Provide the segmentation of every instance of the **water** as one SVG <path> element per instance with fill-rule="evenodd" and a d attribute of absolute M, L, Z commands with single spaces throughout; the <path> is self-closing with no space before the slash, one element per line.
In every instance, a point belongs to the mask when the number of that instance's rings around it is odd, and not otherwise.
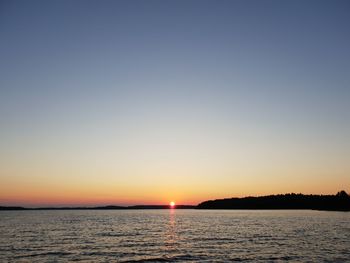
<path fill-rule="evenodd" d="M 332 262 L 350 262 L 350 213 L 338 212 L 298 211 L 235 211 L 224 210 L 218 211 L 196 210 L 124 210 L 96 211 L 92 210 L 74 211 L 0 211 L 0 262 L 65 262 L 69 261 L 96 262 L 195 262 L 260 261 L 264 262 L 275 261 Z"/>

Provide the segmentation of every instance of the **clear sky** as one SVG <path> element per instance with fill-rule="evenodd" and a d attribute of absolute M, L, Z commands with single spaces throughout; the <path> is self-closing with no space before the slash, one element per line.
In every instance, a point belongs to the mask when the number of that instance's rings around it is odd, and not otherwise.
<path fill-rule="evenodd" d="M 162 204 L 174 200 L 178 203 L 194 204 L 207 199 L 237 196 L 272 194 L 292 192 L 333 194 L 342 189 L 350 192 L 350 1 L 323 1 L 259 1 L 190 1 L 16 1 L 0 1 L 0 205 L 33 205 Z"/>

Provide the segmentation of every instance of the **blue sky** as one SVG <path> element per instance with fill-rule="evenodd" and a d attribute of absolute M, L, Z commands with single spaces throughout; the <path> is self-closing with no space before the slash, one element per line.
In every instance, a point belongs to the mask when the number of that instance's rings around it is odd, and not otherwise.
<path fill-rule="evenodd" d="M 349 1 L 0 1 L 0 145 L 2 188 L 0 199 L 8 203 L 24 203 L 37 195 L 63 201 L 62 192 L 74 193 L 81 191 L 82 195 L 98 196 L 84 201 L 94 203 L 106 200 L 130 203 L 142 200 L 164 200 L 173 197 L 190 202 L 212 197 L 294 191 L 331 193 L 349 186 L 350 158 L 350 15 Z M 34 190 L 21 197 L 15 194 L 27 187 Z M 58 189 L 47 193 L 39 189 Z M 167 189 L 168 181 L 174 181 L 173 186 Z M 143 191 L 136 195 L 134 187 Z M 104 182 L 110 182 L 111 188 L 107 187 Z"/>

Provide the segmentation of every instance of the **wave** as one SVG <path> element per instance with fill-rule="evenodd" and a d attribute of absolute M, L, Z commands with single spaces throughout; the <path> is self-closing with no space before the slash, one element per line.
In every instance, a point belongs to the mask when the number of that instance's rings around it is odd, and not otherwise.
<path fill-rule="evenodd" d="M 145 257 L 133 260 L 129 260 L 121 261 L 120 262 L 125 263 L 129 263 L 148 262 L 179 262 L 191 260 L 191 261 L 195 261 L 204 260 L 208 258 L 206 257 L 194 256 L 187 254 L 183 255 L 167 256 Z"/>
<path fill-rule="evenodd" d="M 68 256 L 73 254 L 74 253 L 66 252 L 62 252 L 55 251 L 51 252 L 35 253 L 25 255 L 17 256 L 14 257 L 17 258 L 24 258 L 33 257 L 50 256 Z"/>

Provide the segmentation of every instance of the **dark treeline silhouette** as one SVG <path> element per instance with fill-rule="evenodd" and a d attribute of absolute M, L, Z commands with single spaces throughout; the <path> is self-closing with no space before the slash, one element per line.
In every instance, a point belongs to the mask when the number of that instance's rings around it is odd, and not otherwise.
<path fill-rule="evenodd" d="M 27 208 L 16 206 L 0 206 L 0 210 L 27 210 Z"/>
<path fill-rule="evenodd" d="M 267 196 L 255 197 L 233 198 L 222 199 L 206 201 L 201 203 L 197 206 L 197 209 L 310 209 L 317 210 L 340 211 L 350 211 L 350 196 L 345 191 L 341 191 L 334 195 L 315 195 L 293 194 L 295 193 L 287 194 L 271 195 Z"/>
<path fill-rule="evenodd" d="M 231 198 L 212 200 L 203 202 L 196 206 L 188 205 L 176 205 L 175 209 L 310 209 L 317 210 L 340 211 L 350 211 L 350 196 L 345 191 L 341 191 L 334 195 L 307 195 L 290 193 L 292 194 L 282 194 L 257 197 Z M 121 210 L 144 209 L 169 209 L 170 205 L 145 205 L 121 206 L 108 205 L 110 206 L 88 207 L 54 207 L 32 208 L 27 208 L 15 206 L 0 206 L 0 210 Z"/>

